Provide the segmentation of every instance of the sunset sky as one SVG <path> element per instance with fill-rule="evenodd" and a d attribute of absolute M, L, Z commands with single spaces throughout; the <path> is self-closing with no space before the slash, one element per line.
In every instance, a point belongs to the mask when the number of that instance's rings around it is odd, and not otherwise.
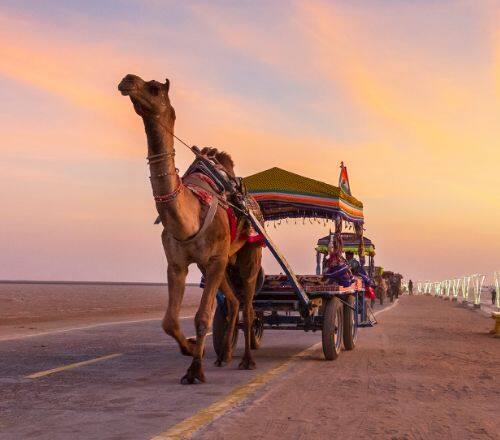
<path fill-rule="evenodd" d="M 353 195 L 364 202 L 367 234 L 377 245 L 377 264 L 417 279 L 434 280 L 480 272 L 490 276 L 500 265 L 500 1 L 421 0 L 279 1 L 218 1 L 202 2 L 149 0 L 109 1 L 1 0 L 0 5 L 0 201 L 0 279 L 144 281 L 166 281 L 166 273 L 159 226 L 153 226 L 155 213 L 145 160 L 146 140 L 142 124 L 128 100 L 118 93 L 117 84 L 126 73 L 135 73 L 146 79 L 171 80 L 171 100 L 177 114 L 176 133 L 192 144 L 217 146 L 230 152 L 242 177 L 275 166 L 337 185 L 340 161 L 347 163 Z M 270 227 L 271 234 L 298 273 L 311 273 L 315 267 L 314 244 L 329 228 L 319 225 Z M 177 161 L 183 171 L 192 159 L 190 153 L 178 146 Z M 264 266 L 269 274 L 277 267 L 268 254 Z M 199 277 L 193 270 L 190 281 Z"/>

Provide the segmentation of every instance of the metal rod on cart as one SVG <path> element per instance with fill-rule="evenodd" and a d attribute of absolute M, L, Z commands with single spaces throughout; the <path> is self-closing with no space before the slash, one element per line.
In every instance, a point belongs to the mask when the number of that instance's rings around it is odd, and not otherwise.
<path fill-rule="evenodd" d="M 306 293 L 283 255 L 279 251 L 266 232 L 264 228 L 252 212 L 248 211 L 247 215 L 254 229 L 263 236 L 267 246 L 283 270 L 291 284 L 298 298 L 300 305 L 302 306 L 300 312 L 303 317 L 309 316 L 310 301 Z"/>

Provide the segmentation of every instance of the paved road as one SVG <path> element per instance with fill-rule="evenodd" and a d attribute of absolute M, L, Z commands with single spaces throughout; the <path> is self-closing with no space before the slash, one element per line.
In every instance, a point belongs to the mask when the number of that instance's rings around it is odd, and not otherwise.
<path fill-rule="evenodd" d="M 320 340 L 321 334 L 284 331 L 268 331 L 264 336 L 263 347 L 255 352 L 258 369 L 254 371 L 238 371 L 237 364 L 242 353 L 243 337 L 239 341 L 236 357 L 228 368 L 216 368 L 213 364 L 215 357 L 209 337 L 206 361 L 207 384 L 188 387 L 180 385 L 179 381 L 189 364 L 189 359 L 180 355 L 174 341 L 163 333 L 158 320 L 101 326 L 0 342 L 0 439 L 9 439 L 148 439 L 204 408 L 229 393 L 238 385 L 246 383 Z M 34 378 L 25 377 L 41 372 L 95 359 L 105 357 L 96 362 Z M 192 319 L 183 319 L 182 326 L 187 335 L 194 334 Z"/>

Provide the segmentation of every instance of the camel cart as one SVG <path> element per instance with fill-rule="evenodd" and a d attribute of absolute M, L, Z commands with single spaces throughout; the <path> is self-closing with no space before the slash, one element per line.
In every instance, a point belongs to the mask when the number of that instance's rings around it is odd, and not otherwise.
<path fill-rule="evenodd" d="M 346 288 L 327 280 L 323 275 L 296 275 L 253 213 L 248 209 L 246 216 L 256 231 L 263 235 L 266 245 L 281 267 L 284 274 L 274 275 L 264 275 L 262 271 L 253 302 L 255 314 L 252 339 L 252 348 L 257 349 L 261 344 L 264 330 L 288 330 L 321 331 L 324 357 L 328 360 L 334 360 L 339 356 L 342 346 L 347 350 L 355 349 L 358 328 L 372 326 L 375 322 L 369 318 L 365 292 L 361 278 L 355 277 L 354 282 Z M 279 222 L 291 219 L 300 219 L 298 223 L 312 219 L 333 222 L 336 236 L 341 238 L 343 223 L 355 230 L 359 245 L 358 253 L 364 260 L 363 221 L 363 206 L 361 202 L 337 187 L 289 172 L 279 168 L 273 168 L 243 179 L 246 189 L 258 202 L 266 222 Z M 219 291 L 213 326 L 213 338 L 215 351 L 219 353 L 223 348 L 224 335 L 227 327 L 226 310 L 226 302 L 223 294 Z M 234 332 L 233 347 L 237 343 L 238 329 Z M 240 321 L 237 328 L 243 328 Z"/>
<path fill-rule="evenodd" d="M 322 274 L 324 265 L 324 260 L 328 252 L 328 245 L 331 239 L 331 231 L 330 234 L 318 240 L 316 248 L 316 274 L 318 275 Z M 343 252 L 351 252 L 359 257 L 359 238 L 356 233 L 348 232 L 342 232 L 342 236 Z M 370 277 L 373 278 L 375 271 L 375 244 L 368 238 L 363 236 L 363 241 L 365 254 L 368 258 L 368 264 L 365 268 Z"/>

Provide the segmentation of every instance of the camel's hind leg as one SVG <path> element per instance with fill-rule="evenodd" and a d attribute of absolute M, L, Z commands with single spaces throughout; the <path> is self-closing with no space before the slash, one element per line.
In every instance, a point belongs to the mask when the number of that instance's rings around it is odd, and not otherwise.
<path fill-rule="evenodd" d="M 196 337 L 196 344 L 193 349 L 193 360 L 191 365 L 181 380 L 181 384 L 192 384 L 198 382 L 205 382 L 205 378 L 202 365 L 202 360 L 204 349 L 206 335 L 211 325 L 211 321 L 213 316 L 213 309 L 216 292 L 225 276 L 225 272 L 227 263 L 227 256 L 226 259 L 221 258 L 213 259 L 206 268 L 206 284 L 201 298 L 200 305 L 195 317 Z"/>
<path fill-rule="evenodd" d="M 193 353 L 194 341 L 187 340 L 180 328 L 179 319 L 180 310 L 184 294 L 186 277 L 188 272 L 188 267 L 169 263 L 167 272 L 168 276 L 168 289 L 169 293 L 167 310 L 162 321 L 162 326 L 165 332 L 172 337 L 178 342 L 181 353 L 187 356 L 192 356 Z"/>
<path fill-rule="evenodd" d="M 236 326 L 239 312 L 239 302 L 228 280 L 227 273 L 221 282 L 220 289 L 224 295 L 227 301 L 228 325 L 224 338 L 223 345 L 225 348 L 223 353 L 219 355 L 215 363 L 216 366 L 222 366 L 232 360 L 232 348 L 233 334 L 236 330 Z"/>
<path fill-rule="evenodd" d="M 252 358 L 251 349 L 251 333 L 254 319 L 253 298 L 255 291 L 257 279 L 261 264 L 262 249 L 252 244 L 247 244 L 242 248 L 238 254 L 237 264 L 242 282 L 242 291 L 244 299 L 244 308 L 243 313 L 245 341 L 245 351 L 242 359 L 239 365 L 239 369 L 255 369 L 256 365 Z"/>

